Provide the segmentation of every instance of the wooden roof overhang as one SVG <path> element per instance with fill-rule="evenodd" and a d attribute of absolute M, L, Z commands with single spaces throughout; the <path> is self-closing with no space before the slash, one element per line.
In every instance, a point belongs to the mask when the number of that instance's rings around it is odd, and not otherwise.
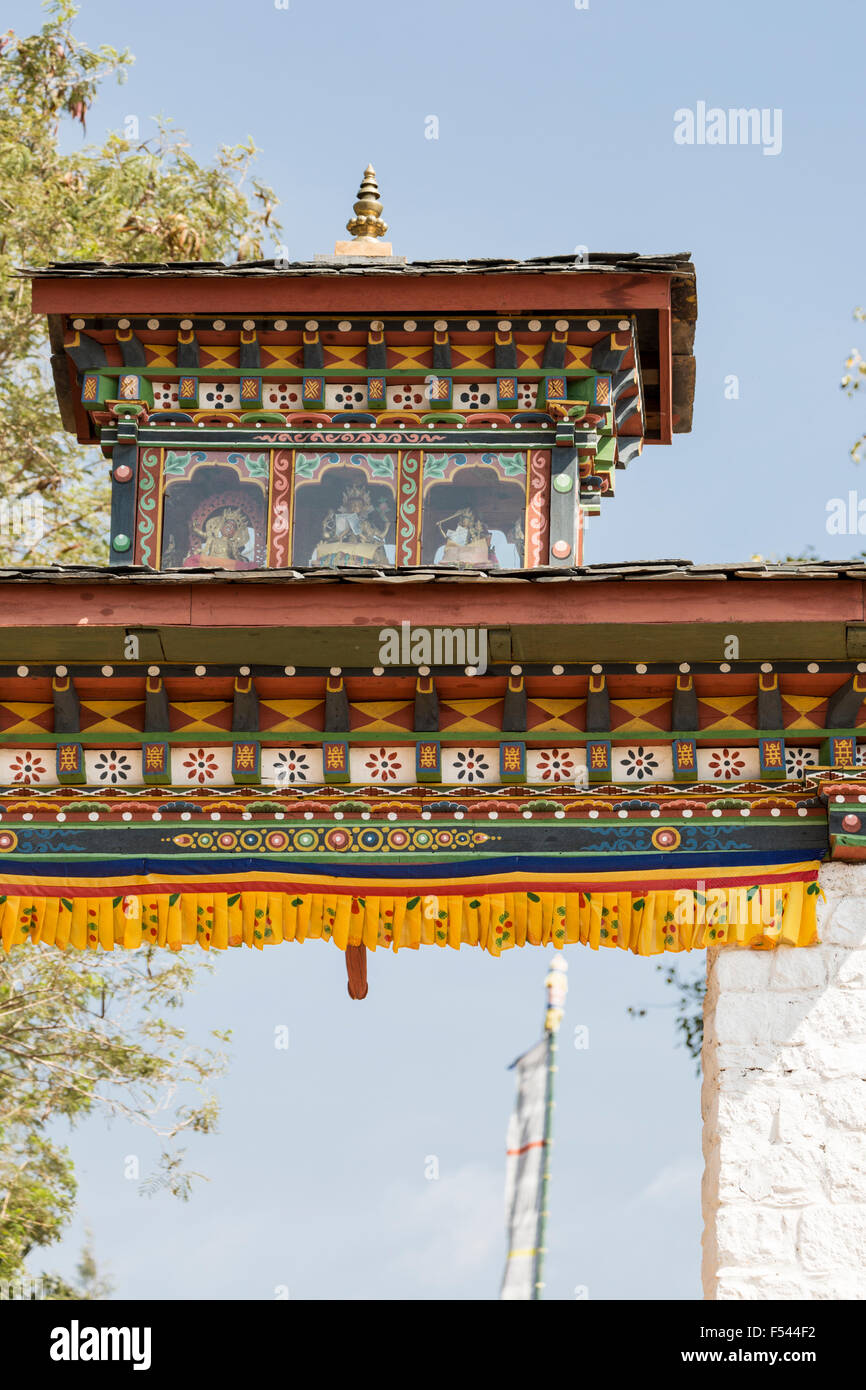
<path fill-rule="evenodd" d="M 866 785 L 856 764 L 866 723 L 866 566 L 751 566 L 711 569 L 671 563 L 514 575 L 177 573 L 65 570 L 0 573 L 0 752 L 5 771 L 0 796 L 0 934 L 7 947 L 27 938 L 88 948 L 252 945 L 322 936 L 345 948 L 360 971 L 365 947 L 476 944 L 496 955 L 513 945 L 582 942 L 651 953 L 733 942 L 761 947 L 814 942 L 818 863 L 827 856 L 853 861 L 866 856 Z M 485 629 L 489 637 L 489 667 L 482 675 L 456 664 L 422 673 L 413 661 L 381 667 L 381 630 L 400 626 Z M 274 758 L 295 768 L 299 753 L 322 769 L 301 785 L 274 777 Z M 546 775 L 555 766 L 582 762 L 589 780 Z M 648 753 L 662 758 L 648 782 L 634 761 Z M 491 772 L 471 785 L 459 778 L 482 764 Z M 695 913 L 679 925 L 673 917 L 682 899 Z M 380 764 L 389 760 L 403 772 L 383 781 Z M 705 900 L 721 904 L 722 917 L 705 915 Z"/>
<path fill-rule="evenodd" d="M 650 257 L 597 253 L 578 265 L 573 257 L 550 257 L 529 261 L 401 262 L 397 257 L 389 267 L 352 262 L 344 258 L 280 266 L 273 262 L 239 264 L 110 265 L 78 262 L 30 270 L 34 312 L 47 314 L 52 347 L 52 362 L 64 426 L 84 441 L 94 441 L 93 423 L 81 406 L 74 365 L 62 348 L 74 317 L 87 318 L 95 328 L 112 328 L 119 313 L 134 321 L 150 315 L 219 314 L 225 318 L 280 314 L 409 314 L 436 313 L 510 314 L 556 312 L 628 312 L 636 315 L 650 412 L 646 443 L 670 443 L 673 433 L 690 430 L 694 392 L 693 343 L 697 311 L 694 272 L 688 256 Z"/>
<path fill-rule="evenodd" d="M 584 665 L 609 662 L 624 670 L 642 663 L 694 663 L 719 671 L 727 637 L 738 638 L 739 654 L 728 666 L 769 662 L 844 663 L 866 657 L 866 567 L 852 565 L 697 567 L 680 561 L 651 565 L 599 566 L 576 571 L 543 570 L 496 575 L 435 572 L 258 572 L 190 571 L 163 573 L 77 568 L 0 572 L 0 661 L 123 660 L 123 638 L 132 631 L 141 634 L 143 659 L 148 661 L 283 664 L 367 669 L 376 665 L 380 630 L 407 622 L 417 627 L 483 627 L 488 633 L 491 664 Z"/>

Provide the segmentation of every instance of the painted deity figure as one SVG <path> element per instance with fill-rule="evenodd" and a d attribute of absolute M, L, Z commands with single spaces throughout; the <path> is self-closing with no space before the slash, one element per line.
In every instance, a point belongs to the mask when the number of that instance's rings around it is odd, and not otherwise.
<path fill-rule="evenodd" d="M 384 502 L 375 507 L 367 488 L 359 484 L 353 484 L 344 490 L 339 506 L 328 511 L 323 520 L 320 538 L 311 557 L 311 564 L 334 568 L 347 565 L 364 567 L 386 565 L 388 561 L 385 545 L 389 527 L 388 505 Z"/>
<path fill-rule="evenodd" d="M 191 522 L 192 544 L 183 565 L 206 566 L 233 569 L 250 567 L 248 552 L 253 530 L 246 515 L 239 507 L 227 506 L 207 516 L 203 528 Z"/>
<path fill-rule="evenodd" d="M 447 565 L 488 565 L 491 560 L 490 551 L 491 533 L 472 508 L 466 507 L 436 523 L 445 543 L 437 553 L 435 562 Z"/>

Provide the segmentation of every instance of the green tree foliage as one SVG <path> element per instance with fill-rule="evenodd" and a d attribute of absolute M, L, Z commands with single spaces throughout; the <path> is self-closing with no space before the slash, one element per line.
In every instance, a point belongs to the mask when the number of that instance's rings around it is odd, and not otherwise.
<path fill-rule="evenodd" d="M 20 1279 L 31 1253 L 58 1240 L 74 1209 L 76 1186 L 71 1157 L 59 1134 L 64 1121 L 71 1126 L 94 1114 L 122 1117 L 160 1137 L 162 1156 L 155 1171 L 141 1178 L 140 1189 L 145 1194 L 164 1189 L 185 1200 L 197 1175 L 186 1168 L 178 1142 L 185 1135 L 211 1132 L 217 1123 L 217 1105 L 209 1086 L 225 1067 L 222 1050 L 191 1048 L 175 1018 L 196 971 L 180 954 L 159 952 L 155 947 L 97 957 L 26 944 L 0 954 L 0 1280 Z M 77 1285 L 79 1290 L 100 1283 L 91 1256 L 85 1251 Z M 214 1033 L 211 1038 L 220 1044 L 228 1042 L 228 1034 Z M 55 1297 L 78 1297 L 82 1294 L 55 1292 Z M 51 1286 L 59 1290 L 68 1287 L 56 1279 Z"/>
<path fill-rule="evenodd" d="M 54 1301 L 97 1301 L 107 1298 L 113 1290 L 112 1282 L 99 1269 L 93 1253 L 89 1232 L 87 1241 L 83 1248 L 76 1267 L 74 1280 L 70 1282 L 55 1276 L 49 1276 L 43 1283 L 43 1298 Z"/>
<path fill-rule="evenodd" d="M 200 165 L 190 154 L 182 133 L 165 119 L 154 123 L 153 137 L 135 142 L 115 132 L 101 146 L 83 145 L 72 153 L 61 153 L 60 138 L 64 123 L 79 123 L 84 134 L 87 116 L 105 80 L 123 80 L 132 57 L 104 45 L 94 52 L 77 40 L 71 30 L 77 10 L 70 0 L 51 0 L 42 30 L 25 38 L 10 32 L 0 39 L 0 499 L 8 505 L 41 495 L 46 533 L 40 541 L 0 531 L 0 563 L 104 562 L 107 553 L 108 499 L 107 465 L 97 452 L 84 449 L 62 430 L 47 363 L 48 351 L 45 323 L 30 312 L 30 285 L 17 269 L 72 259 L 131 261 L 254 259 L 264 256 L 264 239 L 279 229 L 273 218 L 276 196 L 250 174 L 257 151 L 252 141 L 219 148 L 211 165 Z"/>
<path fill-rule="evenodd" d="M 123 80 L 131 58 L 107 46 L 91 50 L 72 33 L 77 10 L 69 0 L 50 0 L 42 29 L 24 38 L 10 31 L 0 39 L 0 507 L 41 496 L 47 532 L 37 544 L 0 526 L 0 563 L 101 562 L 106 552 L 108 494 L 105 461 L 63 432 L 50 379 L 45 323 L 31 313 L 29 284 L 18 268 L 74 259 L 129 261 L 259 259 L 267 236 L 277 233 L 274 194 L 251 175 L 256 152 L 252 141 L 219 148 L 211 165 L 199 165 L 171 121 L 156 121 L 151 138 L 138 140 L 112 133 L 101 145 L 60 152 L 64 125 L 79 124 L 83 141 L 88 115 L 105 80 Z M 185 1199 L 193 1179 L 175 1142 L 181 1135 L 212 1130 L 218 1113 L 208 1085 L 223 1067 L 222 1055 L 210 1049 L 192 1051 L 174 1019 L 194 972 L 179 959 L 147 951 L 95 959 L 25 946 L 0 957 L 0 1280 L 20 1279 L 36 1252 L 58 1240 L 74 1209 L 76 1185 L 72 1159 L 57 1130 L 99 1111 L 145 1125 L 164 1140 L 161 1163 L 140 1184 L 145 1193 L 163 1188 Z M 103 1297 L 106 1287 L 87 1247 L 73 1282 L 47 1277 L 48 1297 Z"/>

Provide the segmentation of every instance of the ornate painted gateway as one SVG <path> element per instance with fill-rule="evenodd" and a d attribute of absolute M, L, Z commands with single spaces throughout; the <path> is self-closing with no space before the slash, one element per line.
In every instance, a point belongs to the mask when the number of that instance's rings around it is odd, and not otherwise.
<path fill-rule="evenodd" d="M 866 567 L 656 564 L 583 565 L 585 526 L 612 504 L 618 479 L 691 426 L 696 282 L 687 256 L 407 263 L 382 242 L 381 205 L 368 169 L 347 244 L 309 264 L 59 265 L 32 271 L 34 307 L 49 318 L 58 401 L 66 428 L 102 451 L 112 473 L 110 564 L 0 574 L 0 925 L 4 947 L 26 940 L 82 949 L 256 946 L 324 937 L 348 952 L 351 992 L 365 993 L 365 948 L 478 945 L 493 954 L 524 944 L 584 943 L 647 954 L 727 943 L 762 947 L 813 942 L 819 861 L 865 856 Z"/>

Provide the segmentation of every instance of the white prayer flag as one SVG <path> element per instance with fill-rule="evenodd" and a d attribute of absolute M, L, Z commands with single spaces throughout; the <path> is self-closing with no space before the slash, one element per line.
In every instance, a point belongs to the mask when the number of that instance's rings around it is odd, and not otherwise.
<path fill-rule="evenodd" d="M 517 1094 L 515 1107 L 508 1125 L 506 1168 L 506 1221 L 508 1252 L 500 1296 L 501 1300 L 529 1300 L 533 1298 L 537 1255 L 537 1240 L 542 1197 L 542 1180 L 545 1143 L 545 1113 L 549 1041 L 545 1038 L 513 1064 L 517 1074 Z"/>

